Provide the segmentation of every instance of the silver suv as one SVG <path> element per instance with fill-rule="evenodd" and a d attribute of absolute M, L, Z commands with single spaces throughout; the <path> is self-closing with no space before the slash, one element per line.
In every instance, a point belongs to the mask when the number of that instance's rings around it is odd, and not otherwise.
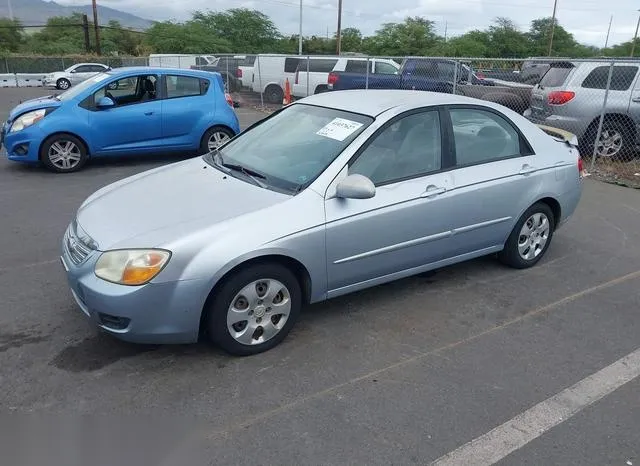
<path fill-rule="evenodd" d="M 532 92 L 530 108 L 524 115 L 533 122 L 563 129 L 575 134 L 579 138 L 582 156 L 591 156 L 595 144 L 597 157 L 615 157 L 632 152 L 639 141 L 640 129 L 640 82 L 639 77 L 640 61 L 616 61 L 613 70 L 601 137 L 596 144 L 597 131 L 605 95 L 611 61 L 566 61 L 553 63 Z"/>

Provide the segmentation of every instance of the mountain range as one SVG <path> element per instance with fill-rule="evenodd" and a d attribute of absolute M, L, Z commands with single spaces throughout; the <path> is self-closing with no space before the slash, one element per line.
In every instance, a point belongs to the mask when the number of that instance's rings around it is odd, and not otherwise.
<path fill-rule="evenodd" d="M 11 0 L 12 6 L 13 17 L 20 20 L 24 26 L 35 26 L 44 25 L 50 17 L 59 16 L 68 16 L 74 13 L 83 13 L 88 15 L 90 22 L 93 17 L 93 12 L 91 4 L 74 6 L 67 6 L 61 5 L 53 1 L 35 0 Z M 112 20 L 118 20 L 123 27 L 134 29 L 145 29 L 151 26 L 152 22 L 148 20 L 122 11 L 98 5 L 98 12 L 99 24 L 103 25 Z M 9 9 L 7 0 L 0 0 L 0 17 L 9 17 Z"/>

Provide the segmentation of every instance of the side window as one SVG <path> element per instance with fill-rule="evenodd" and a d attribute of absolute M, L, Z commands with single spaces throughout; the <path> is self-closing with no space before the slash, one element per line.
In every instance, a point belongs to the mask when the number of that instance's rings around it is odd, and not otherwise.
<path fill-rule="evenodd" d="M 614 67 L 611 79 L 611 90 L 625 91 L 629 89 L 638 71 L 638 66 L 614 66 Z M 606 88 L 610 66 L 600 66 L 591 71 L 591 72 L 585 79 L 582 84 L 582 88 L 599 89 L 606 89 Z"/>
<path fill-rule="evenodd" d="M 349 174 L 360 174 L 366 176 L 378 185 L 427 174 L 439 170 L 441 166 L 441 139 L 439 115 L 437 111 L 429 111 L 405 117 L 387 127 L 371 142 L 349 168 Z"/>
<path fill-rule="evenodd" d="M 93 67 L 89 65 L 81 65 L 83 66 L 78 66 L 75 70 L 76 73 L 85 73 L 92 72 L 92 69 Z"/>
<path fill-rule="evenodd" d="M 166 94 L 168 99 L 201 95 L 201 83 L 199 78 L 189 76 L 171 75 L 166 75 Z"/>
<path fill-rule="evenodd" d="M 107 67 L 99 65 L 92 65 L 89 71 L 91 72 L 95 72 L 97 73 L 106 71 Z"/>
<path fill-rule="evenodd" d="M 303 60 L 301 60 L 297 58 L 291 58 L 291 57 L 285 59 L 284 71 L 286 73 L 295 73 L 299 65 L 301 70 L 303 67 L 306 71 L 306 61 L 304 61 L 304 67 L 303 64 Z"/>
<path fill-rule="evenodd" d="M 310 59 L 309 62 L 309 72 L 324 72 L 328 73 L 331 72 L 337 63 L 337 58 L 336 60 L 328 59 Z M 303 65 L 306 67 L 306 60 L 303 64 L 301 61 L 301 65 Z M 301 68 L 301 70 L 305 70 L 306 72 L 306 68 Z"/>
<path fill-rule="evenodd" d="M 201 79 L 200 82 L 201 94 L 203 95 L 207 93 L 209 89 L 210 85 L 210 81 L 206 79 Z"/>
<path fill-rule="evenodd" d="M 376 74 L 397 74 L 398 72 L 397 68 L 393 67 L 391 64 L 383 62 L 376 62 L 375 71 Z"/>
<path fill-rule="evenodd" d="M 367 65 L 368 61 L 364 60 L 348 60 L 345 68 L 345 72 L 357 73 L 366 74 L 367 72 Z M 370 70 L 371 72 L 371 67 Z"/>
<path fill-rule="evenodd" d="M 116 106 L 122 106 L 150 101 L 156 99 L 157 76 L 153 75 L 142 75 L 123 78 L 116 81 L 111 82 L 93 94 L 94 103 L 96 103 L 103 97 L 107 96 L 113 99 Z"/>
<path fill-rule="evenodd" d="M 463 166 L 489 162 L 512 156 L 521 155 L 519 134 L 509 122 L 500 116 L 492 112 L 475 109 L 451 109 L 450 112 L 453 128 L 456 156 L 456 162 L 458 166 Z"/>

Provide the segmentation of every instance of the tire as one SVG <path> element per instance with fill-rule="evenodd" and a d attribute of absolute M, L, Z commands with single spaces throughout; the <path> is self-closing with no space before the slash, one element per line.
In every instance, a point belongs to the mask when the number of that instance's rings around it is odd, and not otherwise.
<path fill-rule="evenodd" d="M 265 93 L 265 97 L 268 103 L 275 104 L 282 104 L 284 97 L 284 92 L 279 86 L 275 85 L 271 85 L 266 88 Z"/>
<path fill-rule="evenodd" d="M 221 145 L 227 142 L 234 137 L 234 133 L 230 130 L 224 127 L 218 126 L 214 126 L 216 127 L 209 128 L 204 134 L 201 140 L 200 149 L 200 154 L 205 154 L 210 152 Z M 217 145 L 212 144 L 215 141 L 217 141 Z"/>
<path fill-rule="evenodd" d="M 302 307 L 302 294 L 300 285 L 294 274 L 284 266 L 277 264 L 259 264 L 242 269 L 225 280 L 215 291 L 206 311 L 206 330 L 211 341 L 230 354 L 238 356 L 247 356 L 268 351 L 282 342 L 296 322 Z M 279 314 L 279 308 L 289 314 Z M 265 332 L 270 337 L 263 341 L 259 341 L 265 338 Z M 274 298 L 270 298 L 269 294 L 276 293 Z M 240 311 L 232 310 L 233 306 Z M 266 297 L 263 301 L 259 297 Z"/>
<path fill-rule="evenodd" d="M 531 267 L 538 263 L 545 254 L 551 242 L 555 228 L 555 220 L 553 212 L 549 206 L 545 203 L 539 202 L 530 207 L 521 217 L 516 224 L 507 241 L 504 248 L 498 255 L 501 262 L 508 266 L 518 269 L 523 269 Z M 532 223 L 534 227 L 537 222 L 538 226 L 536 230 L 531 231 Z M 527 236 L 527 229 L 531 232 Z M 525 229 L 526 224 L 529 228 Z"/>
<path fill-rule="evenodd" d="M 43 143 L 40 149 L 40 161 L 50 170 L 57 173 L 70 173 L 80 170 L 86 163 L 88 158 L 88 154 L 86 146 L 81 140 L 74 136 L 69 134 L 56 134 L 46 139 Z"/>
<path fill-rule="evenodd" d="M 56 88 L 59 90 L 66 90 L 70 88 L 71 84 L 69 80 L 65 78 L 61 78 L 57 80 L 56 84 Z"/>
<path fill-rule="evenodd" d="M 600 140 L 603 144 L 596 153 L 596 158 L 613 159 L 618 159 L 623 158 L 633 151 L 634 147 L 633 129 L 626 124 L 609 120 L 605 120 L 602 128 L 602 132 Z M 584 158 L 591 158 L 593 154 L 597 135 L 597 125 L 591 125 L 588 130 L 585 141 L 581 148 L 581 153 Z"/>

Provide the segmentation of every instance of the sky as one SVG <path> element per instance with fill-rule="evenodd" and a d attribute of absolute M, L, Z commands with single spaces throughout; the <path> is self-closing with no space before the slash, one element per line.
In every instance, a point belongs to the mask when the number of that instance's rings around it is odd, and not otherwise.
<path fill-rule="evenodd" d="M 449 37 L 462 34 L 473 29 L 483 29 L 489 26 L 494 18 L 501 16 L 509 17 L 523 30 L 527 30 L 533 19 L 552 15 L 554 0 L 343 0 L 342 28 L 356 27 L 366 35 L 372 34 L 385 22 L 401 22 L 406 16 L 420 16 L 435 21 L 438 33 Z M 635 32 L 639 14 L 640 0 L 558 0 L 557 19 L 580 42 L 600 47 L 604 46 L 611 15 L 613 19 L 609 41 L 609 45 L 631 40 Z M 186 20 L 194 10 L 219 10 L 242 7 L 259 10 L 268 15 L 283 34 L 298 34 L 300 0 L 98 0 L 98 4 L 126 11 L 151 20 Z M 333 35 L 337 27 L 337 0 L 303 0 L 303 35 Z M 89 0 L 57 0 L 59 4 L 70 5 L 86 4 Z"/>

